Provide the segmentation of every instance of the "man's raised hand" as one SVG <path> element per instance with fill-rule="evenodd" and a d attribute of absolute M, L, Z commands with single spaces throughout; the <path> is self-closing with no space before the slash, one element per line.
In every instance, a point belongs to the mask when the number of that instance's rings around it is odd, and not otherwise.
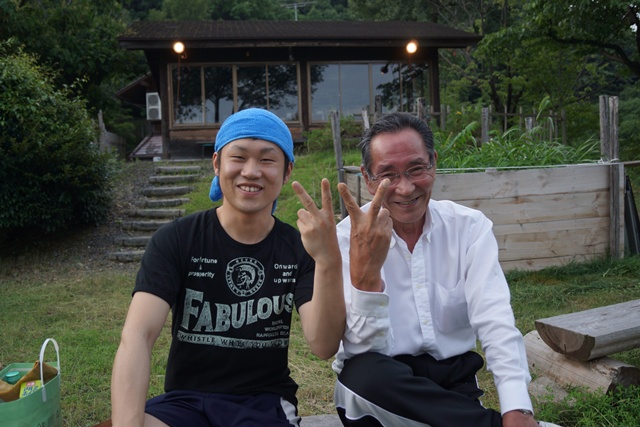
<path fill-rule="evenodd" d="M 381 269 L 388 254 L 392 229 L 392 221 L 388 210 L 383 207 L 383 201 L 389 186 L 389 180 L 384 179 L 378 187 L 368 211 L 364 213 L 353 198 L 346 184 L 342 183 L 338 184 L 338 189 L 349 215 L 351 223 L 350 248 L 349 254 L 350 260 L 350 273 L 352 285 L 358 289 L 365 291 L 377 292 L 382 290 Z"/>
<path fill-rule="evenodd" d="M 316 206 L 315 202 L 300 183 L 296 181 L 292 182 L 292 187 L 304 207 L 297 212 L 298 216 L 297 224 L 301 235 L 302 241 L 307 251 L 314 259 L 317 263 L 325 260 L 330 261 L 334 260 L 336 256 L 340 258 L 336 232 L 336 226 L 329 180 L 324 178 L 321 183 L 321 202 L 322 204 L 320 209 Z"/>

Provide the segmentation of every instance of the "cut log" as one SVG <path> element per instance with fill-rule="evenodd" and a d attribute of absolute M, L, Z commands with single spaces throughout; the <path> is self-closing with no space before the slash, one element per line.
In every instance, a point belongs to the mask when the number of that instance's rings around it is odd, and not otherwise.
<path fill-rule="evenodd" d="M 609 392 L 619 386 L 640 385 L 640 368 L 606 357 L 588 361 L 577 361 L 564 356 L 549 348 L 540 337 L 537 331 L 532 331 L 524 336 L 525 345 L 529 367 L 532 372 L 551 378 L 563 387 L 570 386 L 586 387 L 590 392 Z"/>
<path fill-rule="evenodd" d="M 640 299 L 628 302 L 547 318 L 535 321 L 535 326 L 541 337 L 548 346 L 557 352 L 580 361 L 585 361 L 640 347 Z"/>

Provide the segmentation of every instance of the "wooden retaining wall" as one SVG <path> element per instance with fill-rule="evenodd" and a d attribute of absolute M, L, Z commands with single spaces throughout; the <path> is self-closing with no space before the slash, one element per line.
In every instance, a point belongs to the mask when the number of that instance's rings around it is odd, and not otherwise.
<path fill-rule="evenodd" d="M 546 168 L 476 172 L 472 173 L 449 173 L 438 171 L 432 196 L 436 200 L 447 199 L 480 210 L 492 220 L 499 247 L 499 259 L 504 270 L 533 270 L 610 255 L 618 257 L 624 254 L 624 165 L 617 163 L 575 165 Z M 358 167 L 345 167 L 345 179 L 350 189 L 361 205 L 372 199 L 362 178 Z"/>

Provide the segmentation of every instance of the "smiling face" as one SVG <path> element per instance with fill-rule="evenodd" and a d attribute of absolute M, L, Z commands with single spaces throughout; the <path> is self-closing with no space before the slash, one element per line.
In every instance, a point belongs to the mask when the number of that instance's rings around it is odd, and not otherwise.
<path fill-rule="evenodd" d="M 389 210 L 395 228 L 407 225 L 413 225 L 421 228 L 424 223 L 425 215 L 431 195 L 435 177 L 435 162 L 437 158 L 437 152 L 430 155 L 420 134 L 411 128 L 406 128 L 397 132 L 377 134 L 371 141 L 370 148 L 370 173 L 374 176 L 389 172 L 400 174 L 400 178 L 390 187 L 382 204 Z M 412 167 L 428 165 L 433 161 L 434 166 L 425 177 L 412 181 L 403 173 Z M 380 182 L 373 181 L 366 170 L 362 170 L 369 191 L 373 196 Z"/>
<path fill-rule="evenodd" d="M 292 164 L 285 161 L 285 156 L 283 152 L 276 144 L 263 140 L 248 138 L 234 140 L 218 152 L 214 153 L 213 161 L 214 171 L 219 178 L 223 196 L 223 206 L 227 207 L 243 214 L 255 214 L 259 213 L 271 215 L 273 204 L 279 195 L 292 170 Z"/>

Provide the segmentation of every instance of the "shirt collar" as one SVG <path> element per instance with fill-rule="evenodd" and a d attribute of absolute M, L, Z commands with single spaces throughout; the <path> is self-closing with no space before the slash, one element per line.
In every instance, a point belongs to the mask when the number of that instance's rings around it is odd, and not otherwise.
<path fill-rule="evenodd" d="M 431 214 L 431 209 L 429 204 L 427 210 L 425 214 L 425 220 L 422 233 L 420 239 L 426 238 L 427 242 L 431 242 L 431 233 L 433 229 L 434 224 L 433 223 L 433 218 Z M 398 239 L 400 239 L 394 230 L 392 230 L 392 234 L 390 242 L 390 248 L 393 248 L 396 244 Z"/>

